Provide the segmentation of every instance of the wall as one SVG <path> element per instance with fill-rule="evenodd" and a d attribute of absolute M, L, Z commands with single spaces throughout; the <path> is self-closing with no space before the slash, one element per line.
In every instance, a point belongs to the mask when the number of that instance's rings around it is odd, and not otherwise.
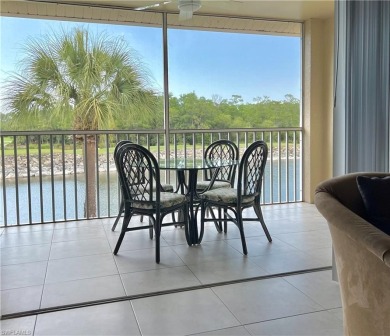
<path fill-rule="evenodd" d="M 303 159 L 303 201 L 313 203 L 315 187 L 322 181 L 332 176 L 333 139 L 333 116 L 333 78 L 334 20 L 331 18 L 326 20 L 318 19 L 312 19 L 304 22 L 304 41 L 303 86 L 304 90 L 303 101 L 303 127 L 304 137 L 303 148 L 304 152 Z"/>

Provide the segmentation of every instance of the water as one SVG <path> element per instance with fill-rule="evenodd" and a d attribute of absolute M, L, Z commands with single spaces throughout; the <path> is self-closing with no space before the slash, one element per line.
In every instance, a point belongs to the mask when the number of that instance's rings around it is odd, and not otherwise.
<path fill-rule="evenodd" d="M 30 222 L 30 216 L 32 223 L 51 222 L 66 220 L 84 219 L 85 177 L 82 173 L 75 175 L 66 175 L 64 179 L 62 175 L 52 177 L 48 176 L 42 177 L 42 193 L 40 189 L 40 182 L 38 177 L 30 177 L 30 198 L 27 178 L 21 178 L 16 189 L 15 179 L 8 179 L 0 184 L 1 189 L 0 200 L 4 205 L 4 190 L 6 197 L 6 214 L 3 206 L 1 209 L 0 226 L 4 226 L 6 220 L 7 225 L 25 224 Z M 291 160 L 281 160 L 279 173 L 279 166 L 277 161 L 267 165 L 263 181 L 263 188 L 262 203 L 272 203 L 301 201 L 301 185 L 300 162 Z M 99 173 L 98 217 L 117 216 L 120 196 L 118 188 L 117 172 L 108 173 Z M 294 174 L 296 178 L 294 189 Z M 277 182 L 280 174 L 280 183 Z M 19 201 L 17 203 L 17 190 Z M 271 180 L 271 168 L 273 177 Z M 288 169 L 288 178 L 286 173 Z"/>

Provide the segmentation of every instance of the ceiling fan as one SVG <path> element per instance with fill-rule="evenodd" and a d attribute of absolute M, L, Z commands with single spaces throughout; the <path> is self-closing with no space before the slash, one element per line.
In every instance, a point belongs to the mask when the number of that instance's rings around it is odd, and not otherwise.
<path fill-rule="evenodd" d="M 201 5 L 201 0 L 178 0 L 179 18 L 179 20 L 187 20 L 192 18 L 193 13 L 200 9 Z M 172 1 L 165 1 L 141 7 L 134 8 L 134 10 L 142 10 L 159 7 L 170 3 L 174 1 L 175 0 L 170 0 Z"/>

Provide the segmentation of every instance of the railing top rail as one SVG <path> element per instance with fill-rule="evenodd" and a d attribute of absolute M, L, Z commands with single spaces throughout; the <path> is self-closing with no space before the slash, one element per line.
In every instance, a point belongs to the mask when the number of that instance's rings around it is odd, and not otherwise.
<path fill-rule="evenodd" d="M 1 131 L 0 135 L 5 136 L 12 136 L 35 135 L 86 135 L 109 134 L 165 134 L 165 129 L 143 130 L 130 129 L 128 130 L 101 130 L 91 131 L 67 130 L 45 131 Z M 284 128 L 241 128 L 219 129 L 170 129 L 170 133 L 176 134 L 211 133 L 253 132 L 269 132 L 298 131 L 302 131 L 302 127 L 288 127 Z"/>
<path fill-rule="evenodd" d="M 160 134 L 165 132 L 163 129 L 159 130 L 153 129 L 155 130 L 93 130 L 95 131 L 72 130 L 40 131 L 1 131 L 0 135 L 7 136 L 12 136 L 17 135 L 15 136 L 26 135 L 85 135 L 108 134 L 132 134 L 130 133 L 139 134 Z"/>
<path fill-rule="evenodd" d="M 302 131 L 302 127 L 288 127 L 286 128 L 240 128 L 218 129 L 180 129 L 176 130 L 174 129 L 170 129 L 170 133 L 184 133 L 182 134 L 189 133 L 223 133 L 244 132 L 268 132 L 273 131 L 271 132 L 286 131 Z"/>

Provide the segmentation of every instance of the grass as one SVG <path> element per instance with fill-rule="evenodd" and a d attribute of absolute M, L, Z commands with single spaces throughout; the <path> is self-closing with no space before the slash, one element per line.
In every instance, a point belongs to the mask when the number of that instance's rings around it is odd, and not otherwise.
<path fill-rule="evenodd" d="M 14 156 L 13 137 L 4 137 L 4 142 L 5 146 L 4 153 L 5 156 Z M 38 148 L 36 144 L 30 144 L 29 155 L 38 155 L 39 153 Z M 49 155 L 51 152 L 48 144 L 43 144 L 41 147 L 41 155 Z M 26 147 L 20 144 L 17 148 L 17 155 L 26 155 L 27 153 Z M 53 154 L 62 154 L 62 146 L 54 144 L 53 149 Z M 64 154 L 73 154 L 73 145 L 65 145 Z M 99 148 L 98 151 L 99 154 L 106 154 L 106 148 Z M 83 148 L 79 147 L 75 150 L 77 155 L 82 155 L 82 149 Z M 157 152 L 157 146 L 150 146 L 150 150 L 153 152 Z M 182 144 L 176 146 L 179 151 L 184 149 L 184 145 Z M 113 153 L 115 145 L 113 143 L 109 150 L 109 153 Z M 280 145 L 283 149 L 287 143 L 284 141 L 282 141 Z M 187 150 L 192 150 L 192 145 L 187 145 Z M 201 143 L 195 146 L 197 149 L 201 149 Z M 164 147 L 160 147 L 160 151 L 164 151 Z M 239 147 L 243 148 L 244 143 Z M 278 148 L 275 145 L 274 149 Z M 299 143 L 296 144 L 299 146 Z"/>
<path fill-rule="evenodd" d="M 11 137 L 4 137 L 3 139 L 5 147 L 6 146 L 10 144 L 13 143 L 13 138 Z"/>
<path fill-rule="evenodd" d="M 5 146 L 4 153 L 5 156 L 14 156 L 14 147 L 10 145 L 10 149 Z M 21 145 L 17 147 L 17 155 L 26 155 L 27 153 L 26 147 Z M 39 153 L 38 149 L 36 145 L 32 145 L 29 149 L 29 155 L 38 155 Z M 41 155 L 50 155 L 50 148 L 45 147 L 41 147 Z M 73 155 L 73 146 L 65 146 L 64 153 Z M 62 147 L 54 145 L 53 148 L 53 154 L 62 153 Z M 98 151 L 99 154 L 106 154 L 106 148 L 99 148 Z M 150 150 L 153 152 L 157 152 L 157 146 L 150 146 Z M 83 150 L 80 147 L 76 149 L 76 153 L 81 155 Z M 111 146 L 108 153 L 113 153 L 115 145 Z M 182 149 L 184 146 L 178 146 L 178 149 Z M 12 144 L 12 140 L 8 144 Z"/>

